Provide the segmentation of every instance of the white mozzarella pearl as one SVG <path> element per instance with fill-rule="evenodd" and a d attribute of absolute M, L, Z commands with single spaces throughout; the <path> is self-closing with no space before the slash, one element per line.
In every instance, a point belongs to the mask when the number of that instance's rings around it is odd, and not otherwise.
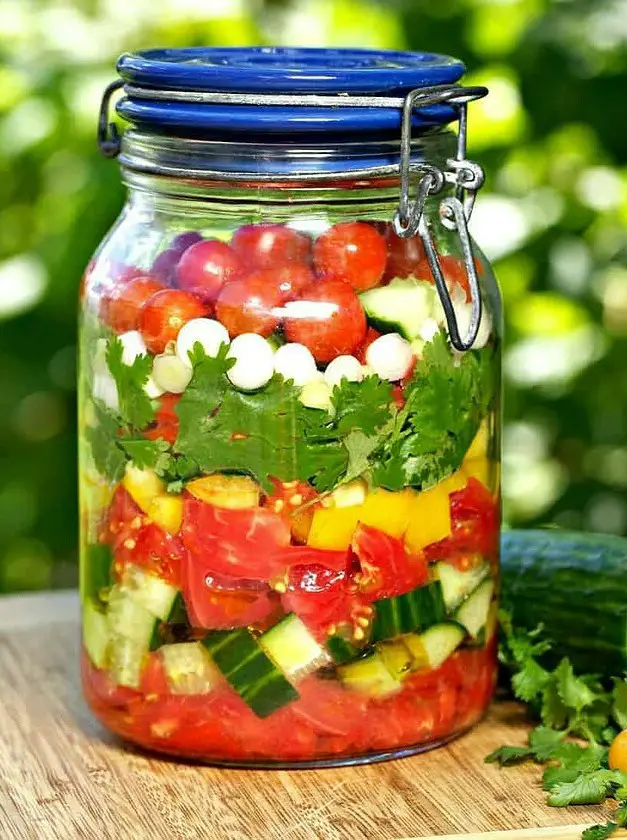
<path fill-rule="evenodd" d="M 439 331 L 440 327 L 436 320 L 432 318 L 427 318 L 422 324 L 419 333 L 419 337 L 425 342 L 431 341 Z"/>
<path fill-rule="evenodd" d="M 114 378 L 106 371 L 95 374 L 93 382 L 93 397 L 103 402 L 112 412 L 117 413 L 119 410 L 119 400 L 117 388 Z"/>
<path fill-rule="evenodd" d="M 179 331 L 176 342 L 176 354 L 187 367 L 192 367 L 189 357 L 189 353 L 197 342 L 201 344 L 206 355 L 212 357 L 217 356 L 221 344 L 229 344 L 229 334 L 227 330 L 219 321 L 207 318 L 197 318 L 189 321 Z"/>
<path fill-rule="evenodd" d="M 153 364 L 152 374 L 152 378 L 157 386 L 168 392 L 178 394 L 182 393 L 187 387 L 192 377 L 192 369 L 181 360 L 178 355 L 169 354 L 165 354 L 156 357 Z"/>
<path fill-rule="evenodd" d="M 278 348 L 274 355 L 274 371 L 285 378 L 293 380 L 296 386 L 302 386 L 313 378 L 317 370 L 315 360 L 309 349 L 300 343 L 288 343 Z"/>
<path fill-rule="evenodd" d="M 235 338 L 230 345 L 228 356 L 236 360 L 235 364 L 227 373 L 228 378 L 236 388 L 246 391 L 256 390 L 267 384 L 274 374 L 273 351 L 263 337 L 253 333 L 245 333 Z"/>
<path fill-rule="evenodd" d="M 328 365 L 324 373 L 325 379 L 331 387 L 338 386 L 343 378 L 353 382 L 358 382 L 362 380 L 364 375 L 362 365 L 354 356 L 348 355 L 340 355 L 331 361 Z"/>
<path fill-rule="evenodd" d="M 410 343 L 396 333 L 389 333 L 378 338 L 367 347 L 366 354 L 366 362 L 376 373 L 380 378 L 393 382 L 402 379 L 408 372 L 413 361 L 413 354 Z"/>
<path fill-rule="evenodd" d="M 123 364 L 131 366 L 137 357 L 147 355 L 147 349 L 144 340 L 139 331 L 134 330 L 121 334 L 119 338 L 123 348 L 122 358 Z"/>

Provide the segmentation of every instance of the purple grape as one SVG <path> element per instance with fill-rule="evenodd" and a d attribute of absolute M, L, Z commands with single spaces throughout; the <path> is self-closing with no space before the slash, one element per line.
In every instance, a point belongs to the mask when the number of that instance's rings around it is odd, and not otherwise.
<path fill-rule="evenodd" d="M 189 231 L 177 235 L 170 244 L 169 250 L 175 251 L 180 255 L 190 247 L 198 242 L 202 241 L 203 237 L 197 232 L 193 231 Z"/>
<path fill-rule="evenodd" d="M 170 248 L 160 253 L 156 258 L 154 262 L 150 273 L 160 282 L 168 286 L 175 286 L 176 269 L 182 252 Z"/>

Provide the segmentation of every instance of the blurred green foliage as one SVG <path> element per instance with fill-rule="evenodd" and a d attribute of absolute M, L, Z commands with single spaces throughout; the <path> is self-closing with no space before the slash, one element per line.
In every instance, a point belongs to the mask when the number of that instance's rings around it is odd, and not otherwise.
<path fill-rule="evenodd" d="M 505 297 L 507 326 L 504 489 L 506 520 L 513 525 L 545 523 L 619 533 L 627 531 L 627 186 L 625 128 L 619 116 L 627 81 L 627 2 L 618 0 L 297 0 L 1 0 L 0 11 L 0 591 L 73 585 L 76 579 L 75 402 L 75 297 L 83 267 L 120 209 L 124 196 L 115 163 L 99 158 L 94 137 L 99 98 L 121 52 L 149 46 L 273 43 L 427 49 L 461 56 L 470 70 L 469 80 L 489 84 L 492 95 L 471 109 L 471 155 L 480 158 L 490 175 L 473 220 L 475 236 L 495 262 Z"/>

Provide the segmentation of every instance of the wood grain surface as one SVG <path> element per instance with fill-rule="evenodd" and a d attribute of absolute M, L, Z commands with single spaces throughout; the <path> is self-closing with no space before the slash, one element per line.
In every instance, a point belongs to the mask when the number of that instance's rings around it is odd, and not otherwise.
<path fill-rule="evenodd" d="M 602 806 L 558 809 L 546 807 L 539 785 L 539 770 L 533 766 L 502 770 L 483 763 L 483 756 L 502 743 L 522 743 L 525 729 L 521 711 L 515 705 L 496 705 L 482 725 L 453 744 L 418 757 L 373 766 L 317 771 L 250 771 L 214 769 L 160 759 L 126 749 L 92 718 L 82 699 L 78 682 L 78 600 L 73 593 L 0 599 L 0 840 L 247 840 L 384 840 L 495 832 L 493 840 L 576 840 L 583 824 L 606 820 L 609 811 Z"/>

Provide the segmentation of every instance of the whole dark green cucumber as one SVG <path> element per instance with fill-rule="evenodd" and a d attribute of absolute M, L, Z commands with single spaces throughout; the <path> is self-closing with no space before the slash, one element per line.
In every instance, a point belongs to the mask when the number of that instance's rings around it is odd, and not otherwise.
<path fill-rule="evenodd" d="M 607 677 L 623 675 L 627 668 L 627 539 L 608 534 L 592 534 L 555 530 L 515 530 L 503 533 L 501 543 L 502 590 L 501 601 L 504 607 L 511 608 L 514 625 L 532 629 L 540 623 L 544 624 L 543 636 L 554 641 L 552 658 L 556 660 L 568 655 L 577 672 L 596 673 Z"/>

